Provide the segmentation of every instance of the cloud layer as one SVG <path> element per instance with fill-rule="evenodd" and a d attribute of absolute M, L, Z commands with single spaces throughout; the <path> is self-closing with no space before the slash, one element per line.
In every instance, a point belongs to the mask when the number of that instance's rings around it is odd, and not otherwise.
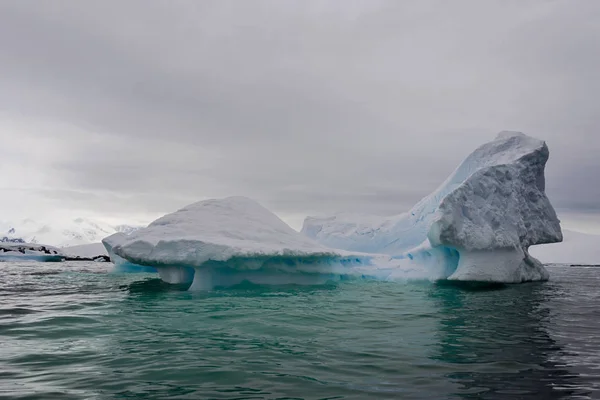
<path fill-rule="evenodd" d="M 575 8 L 569 1 L 428 1 L 410 2 L 384 1 L 165 1 L 32 2 L 0 1 L 0 166 L 5 175 L 0 186 L 0 205 L 3 219 L 40 213 L 68 213 L 127 220 L 150 218 L 203 198 L 242 194 L 255 198 L 295 224 L 306 214 L 354 211 L 387 214 L 403 211 L 436 187 L 467 154 L 502 130 L 519 130 L 547 141 L 552 153 L 546 176 L 549 197 L 560 210 L 596 213 L 600 207 L 599 103 L 594 96 L 600 91 L 600 23 L 600 2 L 580 1 Z"/>

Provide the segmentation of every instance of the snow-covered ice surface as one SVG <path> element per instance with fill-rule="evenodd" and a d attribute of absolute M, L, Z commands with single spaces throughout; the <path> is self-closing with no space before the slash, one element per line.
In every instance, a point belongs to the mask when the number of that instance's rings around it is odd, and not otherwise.
<path fill-rule="evenodd" d="M 64 254 L 59 249 L 52 246 L 28 243 L 0 243 L 0 261 L 24 261 L 22 260 L 45 262 L 59 262 L 64 260 Z"/>
<path fill-rule="evenodd" d="M 150 266 L 155 268 L 163 280 L 172 283 L 192 282 L 191 289 L 209 289 L 216 286 L 229 286 L 245 281 L 268 284 L 279 283 L 322 283 L 328 280 L 346 279 L 351 276 L 365 276 L 389 279 L 394 273 L 393 262 L 390 256 L 346 252 L 325 247 L 289 227 L 274 214 L 251 199 L 240 197 L 230 197 L 225 199 L 201 201 L 159 219 L 129 236 L 114 235 L 104 240 L 110 254 L 119 262 L 119 258 L 134 265 Z M 413 270 L 405 273 L 418 275 L 419 271 Z"/>
<path fill-rule="evenodd" d="M 208 200 L 195 203 L 158 219 L 145 228 L 133 233 L 127 237 L 121 236 L 119 240 L 120 245 L 114 247 L 115 253 L 133 262 L 140 261 L 156 264 L 174 264 L 195 267 L 203 265 L 207 261 L 226 261 L 237 256 L 265 256 L 291 255 L 295 256 L 316 255 L 337 256 L 340 252 L 323 246 L 293 230 L 275 215 L 251 199 L 240 197 L 231 197 L 223 199 Z"/>
<path fill-rule="evenodd" d="M 128 236 L 124 233 L 118 232 L 103 239 L 101 244 L 102 244 L 111 261 L 114 263 L 115 267 L 113 271 L 119 273 L 154 273 L 157 271 L 152 267 L 138 265 L 130 262 L 114 253 L 113 248 L 114 247 L 125 241 Z"/>
<path fill-rule="evenodd" d="M 540 262 L 529 255 L 528 248 L 533 245 L 563 241 L 558 217 L 545 194 L 544 169 L 549 156 L 548 146 L 544 142 L 517 132 L 501 132 L 495 140 L 476 149 L 437 190 L 420 201 L 407 213 L 389 218 L 375 217 L 354 218 L 350 215 L 306 219 L 301 232 L 326 246 L 355 251 L 389 254 L 399 259 L 420 262 L 431 257 L 442 258 L 437 262 L 446 263 L 449 280 L 481 281 L 513 283 L 548 279 L 548 273 Z"/>
<path fill-rule="evenodd" d="M 563 232 L 564 237 L 563 242 L 559 243 L 547 244 L 539 246 L 535 246 L 530 249 L 531 255 L 535 257 L 545 264 L 559 264 L 582 265 L 600 265 L 600 235 L 589 234 L 564 229 Z"/>

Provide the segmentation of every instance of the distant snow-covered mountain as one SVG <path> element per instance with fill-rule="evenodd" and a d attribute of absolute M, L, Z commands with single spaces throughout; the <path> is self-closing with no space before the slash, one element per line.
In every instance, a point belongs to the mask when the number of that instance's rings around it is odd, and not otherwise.
<path fill-rule="evenodd" d="M 117 232 L 130 233 L 140 228 L 138 227 L 123 225 L 113 226 L 105 223 L 85 218 L 78 218 L 71 220 L 63 220 L 59 222 L 47 222 L 37 221 L 29 218 L 19 221 L 11 222 L 0 221 L 0 242 L 22 242 L 45 244 L 60 247 L 66 247 L 82 245 L 100 242 L 104 238 Z"/>
<path fill-rule="evenodd" d="M 108 257 L 108 253 L 102 243 L 93 243 L 91 244 L 80 245 L 69 247 L 65 247 L 61 249 L 64 253 L 66 255 L 74 258 L 78 257 L 85 258 L 92 258 L 104 255 Z"/>

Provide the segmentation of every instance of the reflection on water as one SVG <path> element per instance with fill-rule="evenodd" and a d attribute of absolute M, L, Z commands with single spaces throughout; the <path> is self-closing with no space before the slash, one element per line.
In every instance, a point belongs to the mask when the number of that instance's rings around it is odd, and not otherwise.
<path fill-rule="evenodd" d="M 488 291 L 472 291 L 449 286 L 438 285 L 430 293 L 439 305 L 442 317 L 439 330 L 439 353 L 433 358 L 454 365 L 454 371 L 445 374 L 446 378 L 460 384 L 463 388 L 455 395 L 465 398 L 500 399 L 531 398 L 547 399 L 588 398 L 592 392 L 586 389 L 581 377 L 571 371 L 569 365 L 554 361 L 565 355 L 565 350 L 549 335 L 549 327 L 556 328 L 550 308 L 550 302 L 558 293 L 556 286 L 549 283 L 533 283 L 506 287 Z"/>
<path fill-rule="evenodd" d="M 128 284 L 120 286 L 120 288 L 128 291 L 129 293 L 134 294 L 153 295 L 153 294 L 169 292 L 176 291 L 185 291 L 189 289 L 190 284 L 170 284 L 165 282 L 159 278 L 150 278 L 139 281 L 132 282 Z"/>

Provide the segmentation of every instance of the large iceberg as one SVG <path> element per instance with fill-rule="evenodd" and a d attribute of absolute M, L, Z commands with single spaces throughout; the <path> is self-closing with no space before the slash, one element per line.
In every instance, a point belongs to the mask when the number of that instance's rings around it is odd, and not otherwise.
<path fill-rule="evenodd" d="M 325 218 L 307 217 L 301 232 L 328 247 L 356 251 L 389 254 L 398 259 L 421 263 L 433 257 L 446 264 L 447 279 L 454 280 L 514 283 L 548 279 L 548 273 L 541 263 L 529 254 L 528 249 L 533 245 L 563 241 L 561 227 L 555 212 L 546 195 L 544 169 L 550 153 L 545 142 L 517 132 L 501 132 L 495 140 L 483 145 L 470 154 L 466 159 L 439 188 L 418 203 L 407 213 L 389 218 L 377 217 L 355 217 L 347 214 Z"/>
<path fill-rule="evenodd" d="M 407 213 L 390 218 L 341 216 L 326 218 L 307 218 L 301 233 L 294 231 L 274 214 L 252 200 L 240 197 L 201 201 L 159 219 L 130 235 L 116 234 L 102 240 L 118 271 L 129 271 L 144 268 L 157 272 L 164 281 L 171 283 L 189 283 L 191 289 L 210 289 L 216 286 L 230 286 L 245 281 L 257 283 L 320 283 L 354 276 L 381 279 L 404 279 L 417 278 L 512 283 L 548 279 L 548 274 L 543 265 L 528 253 L 529 246 L 562 241 L 560 224 L 552 207 L 545 194 L 544 168 L 550 154 L 545 142 L 517 133 L 503 132 L 493 141 L 475 150 L 437 190 L 422 200 Z"/>

